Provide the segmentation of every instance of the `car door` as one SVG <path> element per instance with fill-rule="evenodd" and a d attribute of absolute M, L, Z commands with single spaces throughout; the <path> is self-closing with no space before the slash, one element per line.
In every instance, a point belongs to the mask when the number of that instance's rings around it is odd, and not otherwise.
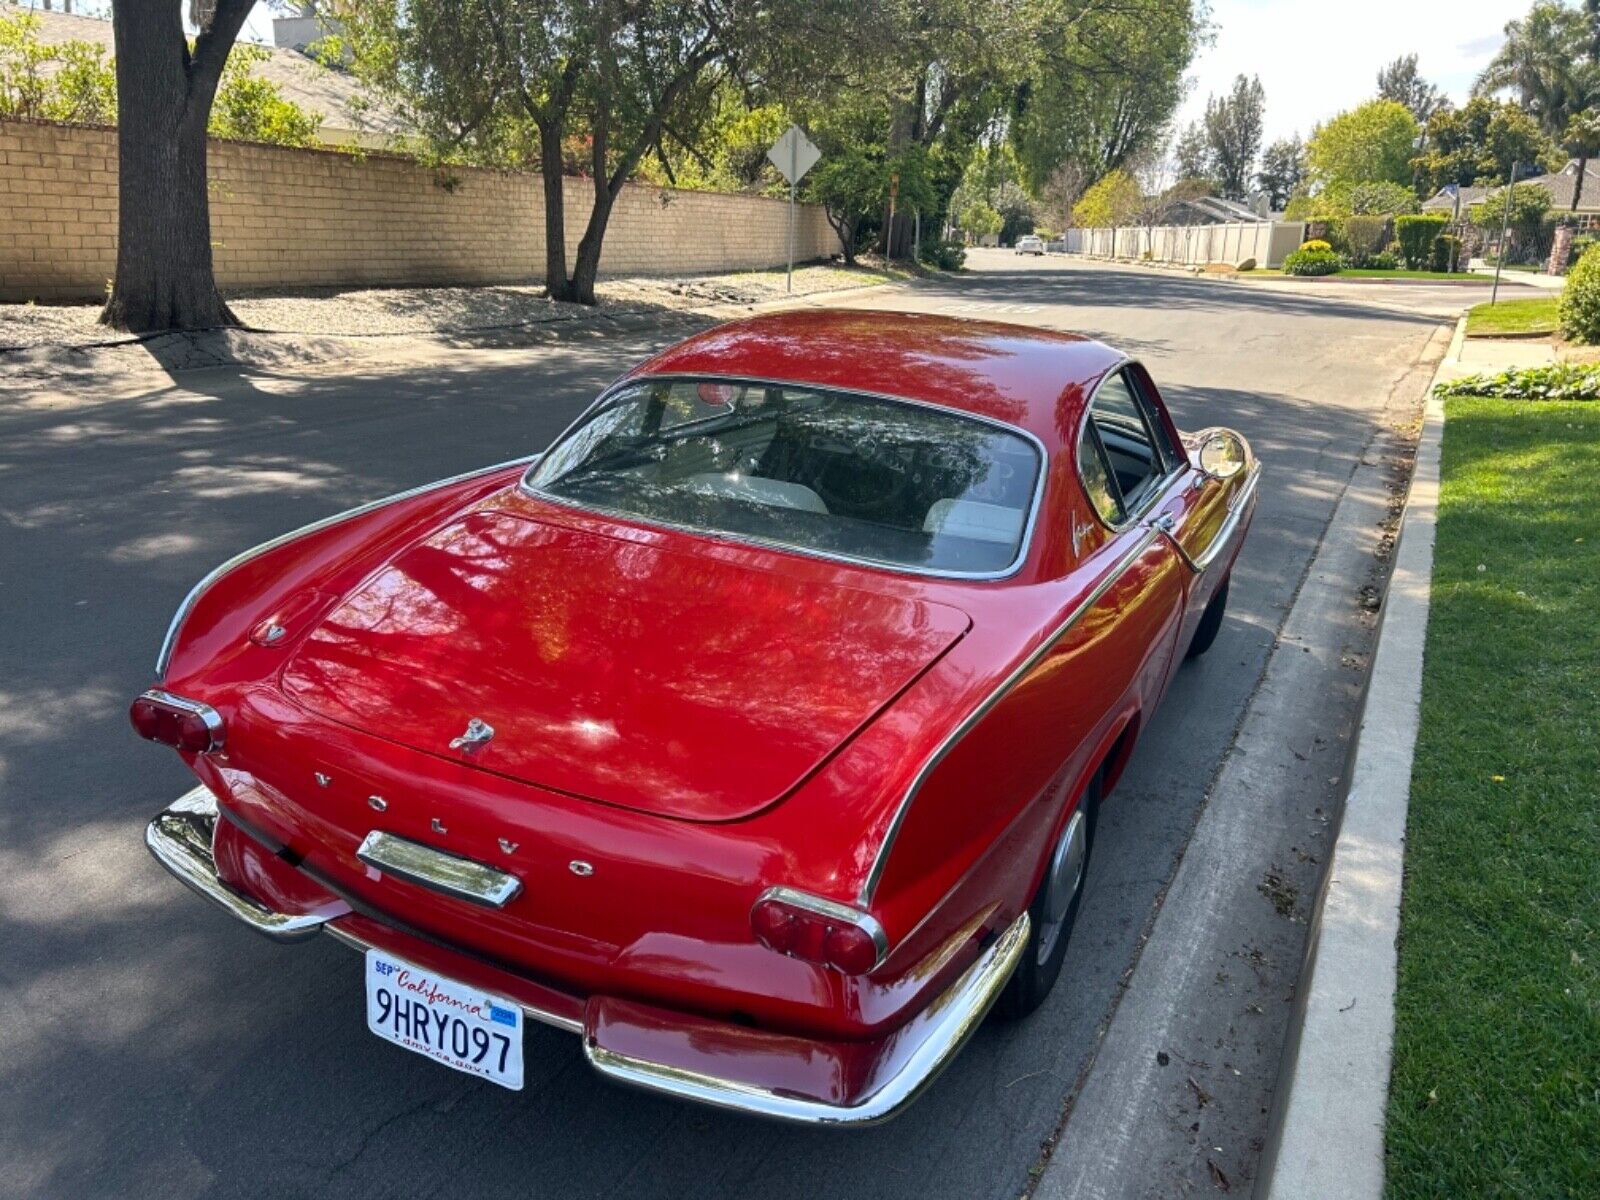
<path fill-rule="evenodd" d="M 1119 556 L 1146 542 L 1161 564 L 1141 585 L 1134 607 L 1151 616 L 1160 613 L 1159 626 L 1146 622 L 1138 636 L 1147 642 L 1148 662 L 1139 679 L 1139 703 L 1144 712 L 1152 711 L 1162 694 L 1187 615 L 1190 579 L 1177 546 L 1164 534 L 1151 543 L 1151 523 L 1181 491 L 1188 460 L 1180 456 L 1171 431 L 1163 427 L 1146 405 L 1127 364 L 1103 378 L 1091 401 L 1077 449 L 1079 478 L 1100 522 L 1111 532 L 1094 553 Z"/>
<path fill-rule="evenodd" d="M 1180 652 L 1186 649 L 1203 613 L 1225 576 L 1225 568 L 1213 569 L 1208 552 L 1229 518 L 1230 491 L 1226 484 L 1205 473 L 1194 462 L 1178 437 L 1176 427 L 1148 372 L 1135 363 L 1124 368 L 1125 384 L 1173 467 L 1163 494 L 1151 507 L 1149 521 L 1169 537 L 1186 566 L 1185 613 L 1177 645 Z"/>

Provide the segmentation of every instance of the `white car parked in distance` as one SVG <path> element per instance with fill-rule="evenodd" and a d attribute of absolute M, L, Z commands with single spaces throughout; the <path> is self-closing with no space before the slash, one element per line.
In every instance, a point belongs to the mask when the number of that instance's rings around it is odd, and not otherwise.
<path fill-rule="evenodd" d="M 1035 235 L 1030 234 L 1019 237 L 1014 244 L 1015 252 L 1019 254 L 1033 254 L 1041 256 L 1045 255 L 1045 245 L 1041 238 Z"/>

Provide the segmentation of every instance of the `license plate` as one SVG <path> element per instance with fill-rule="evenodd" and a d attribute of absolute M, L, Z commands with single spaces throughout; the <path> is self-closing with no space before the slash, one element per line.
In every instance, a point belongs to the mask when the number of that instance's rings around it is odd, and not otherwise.
<path fill-rule="evenodd" d="M 523 1088 L 523 1011 L 516 1003 L 444 977 L 376 949 L 369 949 L 365 956 L 366 1005 L 369 1030 L 377 1036 L 461 1071 L 517 1091 Z"/>

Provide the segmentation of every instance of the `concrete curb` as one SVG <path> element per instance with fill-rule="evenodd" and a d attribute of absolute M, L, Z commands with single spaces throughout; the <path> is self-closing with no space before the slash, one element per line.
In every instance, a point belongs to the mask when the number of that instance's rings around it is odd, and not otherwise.
<path fill-rule="evenodd" d="M 1350 760 L 1349 786 L 1339 830 L 1315 913 L 1283 1061 L 1282 1074 L 1255 1195 L 1271 1200 L 1289 1200 L 1334 1195 L 1351 1200 L 1381 1200 L 1384 1188 L 1384 1133 L 1392 1050 L 1404 841 L 1412 762 L 1419 722 L 1424 647 L 1429 611 L 1444 406 L 1429 386 L 1414 474 L 1404 513 L 1356 744 Z M 1455 371 L 1465 335 L 1462 317 L 1433 382 Z"/>

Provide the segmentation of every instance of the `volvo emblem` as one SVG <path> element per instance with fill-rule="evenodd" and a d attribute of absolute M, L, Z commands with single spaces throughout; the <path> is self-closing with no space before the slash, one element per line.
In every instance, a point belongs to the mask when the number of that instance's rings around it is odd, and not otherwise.
<path fill-rule="evenodd" d="M 494 728 L 480 718 L 472 717 L 463 734 L 453 739 L 449 745 L 452 750 L 459 750 L 470 754 L 488 743 L 494 736 Z"/>

